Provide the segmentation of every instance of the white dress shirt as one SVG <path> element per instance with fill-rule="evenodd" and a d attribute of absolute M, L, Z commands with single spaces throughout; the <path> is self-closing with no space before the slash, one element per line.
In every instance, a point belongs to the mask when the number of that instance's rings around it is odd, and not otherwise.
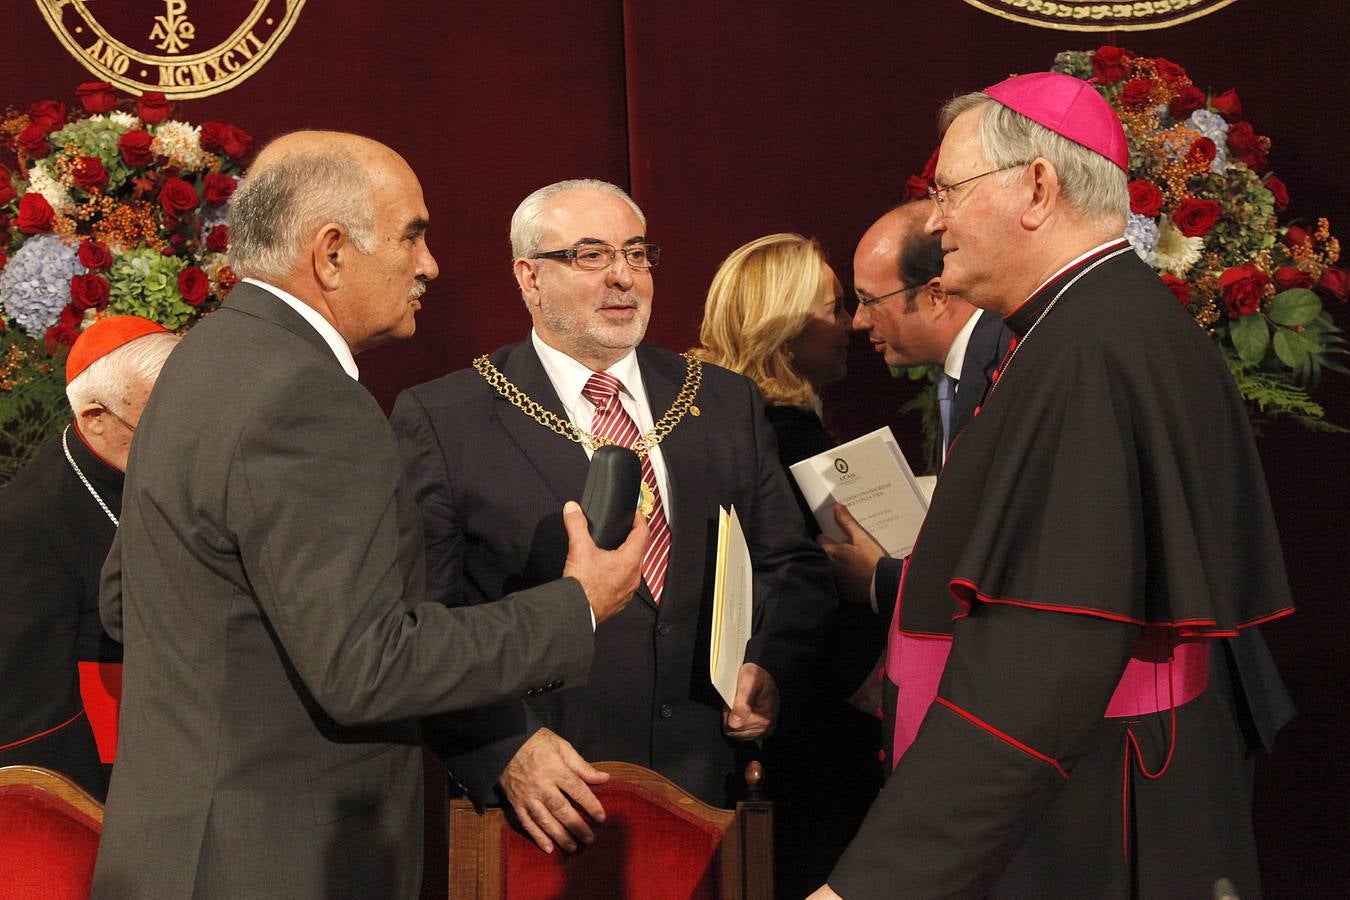
<path fill-rule="evenodd" d="M 359 372 L 349 345 L 333 325 L 329 322 L 315 309 L 277 286 L 252 278 L 243 278 L 242 282 L 250 284 L 267 291 L 285 303 L 300 315 L 315 329 L 328 345 L 346 373 L 354 380 L 359 379 Z"/>

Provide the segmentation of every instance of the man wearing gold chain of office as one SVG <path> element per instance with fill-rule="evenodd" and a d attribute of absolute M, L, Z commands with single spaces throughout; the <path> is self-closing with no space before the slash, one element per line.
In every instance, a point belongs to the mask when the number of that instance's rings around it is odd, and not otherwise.
<path fill-rule="evenodd" d="M 473 727 L 497 737 L 471 760 L 454 760 L 471 793 L 489 793 L 495 783 L 540 847 L 572 849 L 592 836 L 580 811 L 603 815 L 588 785 L 604 779 L 585 760 L 618 759 L 649 766 L 714 805 L 728 804 L 738 742 L 759 737 L 775 727 L 780 689 L 796 676 L 836 603 L 827 560 L 803 532 L 755 386 L 740 375 L 661 349 L 641 345 L 652 307 L 653 275 L 661 250 L 647 240 L 645 218 L 630 197 L 610 183 L 586 180 L 550 184 L 527 197 L 512 216 L 511 233 L 514 273 L 534 325 L 528 339 L 476 360 L 474 366 L 409 390 L 398 399 L 392 418 L 427 533 L 429 595 L 450 604 L 492 602 L 509 591 L 559 576 L 567 546 L 558 510 L 563 500 L 580 498 L 592 449 L 608 441 L 634 447 L 642 458 L 644 507 L 652 531 L 638 600 L 597 630 L 595 659 L 588 686 L 529 698 L 528 704 L 480 712 Z M 727 709 L 708 678 L 708 636 L 718 507 L 734 504 L 745 530 L 756 574 L 755 630 L 739 675 L 735 704 Z M 447 720 L 440 727 L 458 730 L 463 720 Z"/>

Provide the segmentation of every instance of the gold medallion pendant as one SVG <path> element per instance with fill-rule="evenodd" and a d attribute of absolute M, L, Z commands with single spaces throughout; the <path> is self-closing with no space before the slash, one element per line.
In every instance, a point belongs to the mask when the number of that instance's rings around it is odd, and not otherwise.
<path fill-rule="evenodd" d="M 655 508 L 655 496 L 653 490 L 644 479 L 640 483 L 640 491 L 638 507 L 644 518 L 650 518 Z"/>
<path fill-rule="evenodd" d="M 245 0 L 226 4 L 213 0 L 124 0 L 116 3 L 87 0 L 36 0 L 38 9 L 64 47 L 95 76 L 135 95 L 155 90 L 172 99 L 203 97 L 226 91 L 245 81 L 268 61 L 289 34 L 306 0 Z"/>

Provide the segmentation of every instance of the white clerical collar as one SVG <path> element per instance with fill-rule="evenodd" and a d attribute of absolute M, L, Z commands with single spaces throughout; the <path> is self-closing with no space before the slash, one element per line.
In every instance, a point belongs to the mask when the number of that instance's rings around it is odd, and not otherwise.
<path fill-rule="evenodd" d="M 594 371 L 561 351 L 549 345 L 532 328 L 531 340 L 537 354 L 560 399 L 569 410 L 583 396 L 582 391 Z M 625 393 L 645 403 L 645 396 L 641 396 L 642 386 L 635 350 L 631 350 L 604 371 L 619 380 Z"/>
<path fill-rule="evenodd" d="M 1051 283 L 1087 259 L 1119 244 L 1123 241 L 1123 237 L 1116 237 L 1091 248 L 1067 263 L 1046 279 L 1033 291 L 1029 295 L 1019 307 L 1025 306 L 1027 301 L 1035 297 Z"/>
<path fill-rule="evenodd" d="M 949 348 L 944 364 L 944 372 L 955 381 L 960 382 L 964 359 L 970 338 L 977 323 L 984 310 L 977 307 L 953 340 Z"/>
<path fill-rule="evenodd" d="M 249 277 L 241 281 L 253 285 L 269 292 L 297 312 L 326 342 L 346 373 L 354 380 L 359 379 L 359 372 L 349 345 L 333 325 L 329 322 L 316 310 L 288 292 L 274 285 Z"/>

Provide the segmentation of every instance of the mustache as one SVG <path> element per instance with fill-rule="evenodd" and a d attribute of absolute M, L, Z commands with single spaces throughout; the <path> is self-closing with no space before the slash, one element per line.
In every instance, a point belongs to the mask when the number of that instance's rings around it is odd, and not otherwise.
<path fill-rule="evenodd" d="M 427 282 L 423 278 L 419 277 L 409 294 L 409 300 L 419 300 L 425 293 L 428 287 Z"/>
<path fill-rule="evenodd" d="M 597 305 L 596 309 L 617 308 L 640 308 L 640 296 L 634 291 L 616 291 L 609 294 Z"/>

